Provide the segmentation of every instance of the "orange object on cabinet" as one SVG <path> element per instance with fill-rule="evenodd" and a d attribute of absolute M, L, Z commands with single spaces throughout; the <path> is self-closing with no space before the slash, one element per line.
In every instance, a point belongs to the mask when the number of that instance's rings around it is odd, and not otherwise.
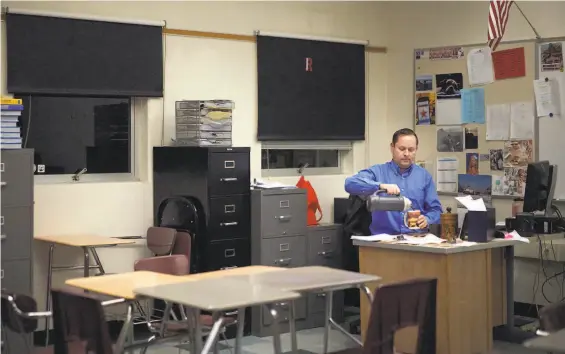
<path fill-rule="evenodd" d="M 317 195 L 315 191 L 310 182 L 305 179 L 302 175 L 296 185 L 296 187 L 306 190 L 307 204 L 307 226 L 313 226 L 318 225 L 320 220 L 322 219 L 323 215 L 318 199 Z M 316 214 L 318 211 L 320 215 L 318 219 Z"/>

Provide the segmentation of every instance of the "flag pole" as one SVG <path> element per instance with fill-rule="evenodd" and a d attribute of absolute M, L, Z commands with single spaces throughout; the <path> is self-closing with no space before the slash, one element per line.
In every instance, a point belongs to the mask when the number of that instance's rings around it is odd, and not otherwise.
<path fill-rule="evenodd" d="M 517 8 L 520 12 L 531 28 L 535 34 L 536 35 L 536 39 L 541 39 L 541 37 L 535 28 L 531 23 L 519 6 L 515 0 L 513 3 Z"/>

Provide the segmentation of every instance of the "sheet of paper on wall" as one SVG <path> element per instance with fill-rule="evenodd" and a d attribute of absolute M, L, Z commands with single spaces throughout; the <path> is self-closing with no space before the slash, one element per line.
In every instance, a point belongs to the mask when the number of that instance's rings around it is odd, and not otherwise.
<path fill-rule="evenodd" d="M 437 191 L 442 192 L 449 192 L 453 193 L 457 192 L 457 183 L 459 163 L 458 159 L 454 157 L 438 157 L 436 167 L 437 165 L 436 178 L 437 180 L 436 185 Z"/>
<path fill-rule="evenodd" d="M 461 114 L 461 99 L 445 99 L 441 100 L 436 100 L 436 125 L 462 125 Z"/>
<path fill-rule="evenodd" d="M 536 103 L 537 117 L 548 117 L 552 118 L 556 116 L 560 115 L 559 90 L 558 80 L 544 78 L 539 80 L 534 80 L 534 92 Z"/>
<path fill-rule="evenodd" d="M 487 47 L 482 48 L 477 48 L 469 51 L 467 59 L 467 65 L 469 80 L 469 85 L 472 86 L 485 85 L 494 82 L 494 76 L 492 54 L 491 48 Z"/>
<path fill-rule="evenodd" d="M 456 200 L 460 203 L 469 211 L 486 211 L 486 206 L 484 201 L 483 198 L 481 198 L 473 199 L 473 197 L 469 195 L 461 197 L 455 197 Z"/>
<path fill-rule="evenodd" d="M 494 105 L 487 105 L 486 122 L 486 140 L 509 140 L 510 131 L 510 127 L 511 113 L 510 104 L 498 104 Z"/>
<path fill-rule="evenodd" d="M 462 123 L 467 124 L 472 123 L 481 124 L 485 124 L 485 99 L 484 88 L 481 87 L 477 88 L 461 89 L 461 119 Z"/>
<path fill-rule="evenodd" d="M 519 77 L 523 77 L 526 75 L 525 62 L 525 54 L 524 47 L 518 47 L 520 48 L 515 48 L 497 51 L 492 54 L 495 80 L 501 80 Z"/>
<path fill-rule="evenodd" d="M 528 140 L 534 138 L 534 110 L 532 102 L 515 102 L 510 105 L 511 118 L 510 127 L 510 139 L 515 139 Z"/>

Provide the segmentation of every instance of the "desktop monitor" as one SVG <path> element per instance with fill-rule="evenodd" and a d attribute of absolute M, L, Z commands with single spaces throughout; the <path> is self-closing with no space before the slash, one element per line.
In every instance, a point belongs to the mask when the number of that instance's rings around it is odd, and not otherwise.
<path fill-rule="evenodd" d="M 526 185 L 524 199 L 523 212 L 530 213 L 536 213 L 545 212 L 546 216 L 552 216 L 552 203 L 556 180 L 557 168 L 555 165 L 550 165 L 548 161 L 540 161 L 538 162 L 528 164 L 527 170 Z"/>

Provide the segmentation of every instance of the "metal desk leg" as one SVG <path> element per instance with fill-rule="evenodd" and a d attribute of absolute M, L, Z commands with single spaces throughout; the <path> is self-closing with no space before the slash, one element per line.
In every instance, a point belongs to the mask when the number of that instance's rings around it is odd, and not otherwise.
<path fill-rule="evenodd" d="M 267 306 L 267 307 L 273 319 L 273 338 L 274 354 L 278 354 L 282 353 L 279 324 L 279 318 L 278 313 L 276 307 L 272 304 L 268 305 Z"/>
<path fill-rule="evenodd" d="M 333 295 L 333 291 L 330 291 L 326 293 L 325 314 L 324 335 L 323 352 L 324 354 L 328 353 L 329 334 L 330 332 L 332 316 Z"/>
<path fill-rule="evenodd" d="M 200 321 L 200 317 L 201 311 L 198 309 L 194 309 L 192 312 L 194 319 L 195 328 L 194 330 L 195 342 L 194 340 L 195 346 L 195 354 L 201 353 L 203 347 L 202 338 L 202 326 Z"/>
<path fill-rule="evenodd" d="M 128 303 L 127 308 L 127 312 L 126 319 L 121 330 L 116 342 L 116 346 L 119 351 L 124 351 L 125 348 L 132 345 L 134 341 L 133 334 L 133 307 L 132 303 Z M 130 349 L 126 352 L 133 353 Z"/>
<path fill-rule="evenodd" d="M 214 345 L 214 351 L 216 352 L 217 341 L 222 327 L 224 322 L 224 317 L 217 313 L 214 313 L 213 316 L 215 319 L 214 323 L 206 341 L 203 349 L 201 354 L 208 354 Z"/>
<path fill-rule="evenodd" d="M 514 246 L 509 246 L 505 248 L 506 254 L 506 292 L 506 304 L 507 310 L 506 321 L 507 321 L 506 325 L 510 328 L 514 328 Z"/>
<path fill-rule="evenodd" d="M 237 310 L 237 332 L 235 342 L 235 354 L 241 354 L 242 352 L 242 341 L 244 332 L 245 320 L 245 308 L 241 308 Z"/>
<path fill-rule="evenodd" d="M 49 244 L 48 261 L 47 277 L 46 296 L 46 311 L 50 311 L 51 307 L 51 302 L 50 304 L 51 296 L 52 280 L 53 266 L 53 262 L 54 244 Z M 49 346 L 50 319 L 50 318 L 46 316 L 45 323 L 45 346 Z"/>
<path fill-rule="evenodd" d="M 96 248 L 91 248 L 90 251 L 91 252 L 97 266 L 99 271 L 99 275 L 104 275 L 105 273 L 105 271 L 101 261 L 96 250 Z"/>
<path fill-rule="evenodd" d="M 290 301 L 289 322 L 289 330 L 291 338 L 291 345 L 292 353 L 297 353 L 298 349 L 297 340 L 296 325 L 295 320 L 296 322 L 295 301 L 293 300 Z"/>
<path fill-rule="evenodd" d="M 84 256 L 84 277 L 89 277 L 90 273 L 90 259 L 89 248 L 87 247 L 82 247 Z"/>

